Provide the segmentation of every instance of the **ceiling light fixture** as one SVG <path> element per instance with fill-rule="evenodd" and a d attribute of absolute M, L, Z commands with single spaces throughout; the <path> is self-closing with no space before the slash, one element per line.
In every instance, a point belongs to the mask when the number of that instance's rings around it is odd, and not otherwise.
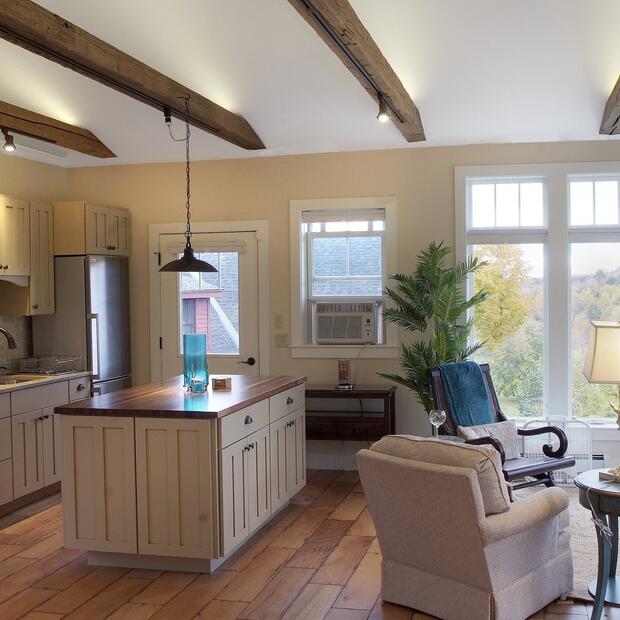
<path fill-rule="evenodd" d="M 378 93 L 379 110 L 378 113 L 377 118 L 381 123 L 385 123 L 389 121 L 389 117 L 386 102 L 384 96 L 380 93 Z"/>
<path fill-rule="evenodd" d="M 192 235 L 190 222 L 191 218 L 190 199 L 190 127 L 189 123 L 190 99 L 189 95 L 185 97 L 185 116 L 186 134 L 184 139 L 186 146 L 186 229 L 185 231 L 186 243 L 182 257 L 166 264 L 160 268 L 159 272 L 217 272 L 217 269 L 209 263 L 196 258 L 191 243 L 191 237 Z M 165 112 L 165 120 L 170 130 L 169 122 L 170 114 Z M 182 141 L 183 139 L 176 140 L 173 136 L 173 140 Z"/>
<path fill-rule="evenodd" d="M 6 128 L 2 128 L 2 132 L 5 138 L 5 142 L 3 146 L 3 149 L 8 152 L 14 152 L 16 149 L 13 136 L 9 132 Z"/>

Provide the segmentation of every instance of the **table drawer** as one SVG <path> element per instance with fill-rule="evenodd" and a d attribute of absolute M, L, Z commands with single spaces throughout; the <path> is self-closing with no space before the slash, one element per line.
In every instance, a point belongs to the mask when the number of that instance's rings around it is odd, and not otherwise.
<path fill-rule="evenodd" d="M 90 397 L 91 380 L 89 376 L 85 376 L 69 380 L 69 402 L 73 402 L 85 399 Z"/>
<path fill-rule="evenodd" d="M 11 435 L 11 417 L 8 417 L 0 419 L 0 461 L 12 458 Z"/>
<path fill-rule="evenodd" d="M 220 448 L 224 448 L 246 437 L 250 434 L 260 429 L 269 424 L 269 403 L 267 399 L 254 404 L 221 418 L 220 423 L 220 435 L 221 439 Z"/>
<path fill-rule="evenodd" d="M 301 384 L 292 388 L 270 397 L 270 421 L 273 422 L 298 409 L 304 407 L 305 403 L 305 385 Z"/>
<path fill-rule="evenodd" d="M 12 415 L 15 415 L 47 407 L 51 407 L 68 403 L 68 383 L 66 380 L 50 384 L 18 390 L 11 393 Z"/>
<path fill-rule="evenodd" d="M 0 418 L 10 417 L 11 408 L 10 405 L 10 393 L 0 394 Z"/>

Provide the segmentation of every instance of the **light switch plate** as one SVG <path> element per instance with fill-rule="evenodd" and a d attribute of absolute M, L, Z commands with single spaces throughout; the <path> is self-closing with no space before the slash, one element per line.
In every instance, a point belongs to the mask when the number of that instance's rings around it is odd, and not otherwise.
<path fill-rule="evenodd" d="M 273 318 L 273 325 L 274 329 L 282 329 L 283 327 L 283 316 L 280 314 L 275 314 Z"/>

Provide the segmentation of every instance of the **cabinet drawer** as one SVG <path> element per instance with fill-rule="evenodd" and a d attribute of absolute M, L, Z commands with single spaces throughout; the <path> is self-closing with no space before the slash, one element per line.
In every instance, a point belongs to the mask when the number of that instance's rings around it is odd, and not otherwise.
<path fill-rule="evenodd" d="M 269 424 L 269 402 L 264 400 L 221 418 L 220 423 L 220 435 L 221 439 L 220 448 L 224 448 L 240 440 Z"/>
<path fill-rule="evenodd" d="M 305 405 L 305 384 L 301 384 L 290 389 L 275 395 L 270 398 L 270 421 L 273 422 Z"/>
<path fill-rule="evenodd" d="M 0 504 L 8 503 L 14 499 L 13 488 L 13 466 L 12 459 L 8 459 L 0 462 Z"/>
<path fill-rule="evenodd" d="M 0 419 L 0 461 L 12 458 L 11 437 L 11 417 Z"/>
<path fill-rule="evenodd" d="M 89 376 L 84 376 L 69 381 L 69 402 L 72 402 L 85 399 L 90 397 L 90 388 L 91 384 Z"/>
<path fill-rule="evenodd" d="M 0 394 L 0 418 L 10 417 L 11 408 L 10 405 L 10 393 Z"/>
<path fill-rule="evenodd" d="M 68 383 L 66 380 L 55 383 L 15 391 L 11 393 L 12 414 L 15 415 L 47 407 L 51 407 L 68 403 Z"/>

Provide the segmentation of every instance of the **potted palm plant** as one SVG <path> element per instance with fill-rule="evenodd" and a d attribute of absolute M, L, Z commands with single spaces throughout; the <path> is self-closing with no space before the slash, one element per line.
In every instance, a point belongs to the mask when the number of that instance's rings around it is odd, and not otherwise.
<path fill-rule="evenodd" d="M 471 343 L 473 319 L 467 317 L 468 311 L 483 302 L 489 295 L 484 289 L 467 298 L 465 283 L 467 277 L 483 268 L 487 264 L 474 256 L 447 268 L 445 262 L 452 250 L 442 243 L 433 242 L 419 254 L 415 271 L 411 274 L 395 274 L 389 277 L 395 284 L 394 288 L 386 288 L 385 292 L 388 302 L 384 315 L 386 321 L 395 324 L 411 333 L 418 333 L 422 336 L 413 343 L 401 342 L 401 360 L 402 374 L 378 373 L 383 377 L 402 385 L 413 391 L 428 413 L 434 408 L 428 370 L 444 363 L 464 361 L 483 345 L 478 342 Z"/>

